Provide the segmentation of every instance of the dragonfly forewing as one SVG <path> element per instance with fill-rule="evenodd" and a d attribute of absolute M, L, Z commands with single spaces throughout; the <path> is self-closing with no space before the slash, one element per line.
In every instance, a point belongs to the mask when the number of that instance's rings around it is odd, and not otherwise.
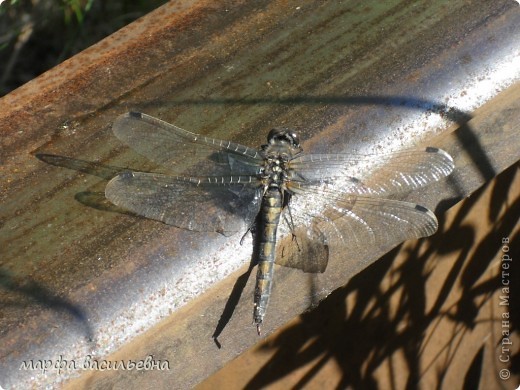
<path fill-rule="evenodd" d="M 118 117 L 112 127 L 114 134 L 122 141 L 133 149 L 149 159 L 163 166 L 170 171 L 187 175 L 208 176 L 248 175 L 258 174 L 263 158 L 261 153 L 255 149 L 235 143 L 216 139 L 196 134 L 161 120 L 142 113 L 130 112 Z"/>

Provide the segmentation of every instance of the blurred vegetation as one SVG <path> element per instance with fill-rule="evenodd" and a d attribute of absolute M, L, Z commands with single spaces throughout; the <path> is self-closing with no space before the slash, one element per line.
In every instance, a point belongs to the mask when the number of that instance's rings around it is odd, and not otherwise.
<path fill-rule="evenodd" d="M 4 0 L 0 0 L 0 97 L 107 36 L 168 1 L 165 0 Z"/>

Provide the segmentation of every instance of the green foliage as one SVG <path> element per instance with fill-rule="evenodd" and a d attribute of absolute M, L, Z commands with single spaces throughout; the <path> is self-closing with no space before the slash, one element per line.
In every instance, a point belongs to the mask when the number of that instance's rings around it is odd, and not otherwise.
<path fill-rule="evenodd" d="M 0 96 L 4 94 L 82 50 L 94 44 L 129 23 L 165 3 L 167 0 L 105 0 L 0 0 L 0 79 Z"/>
<path fill-rule="evenodd" d="M 79 0 L 62 0 L 62 8 L 63 6 L 65 24 L 70 24 L 71 22 L 72 15 L 75 15 L 77 20 L 78 24 L 82 24 L 84 19 L 84 15 L 91 9 L 94 0 L 83 1 Z"/>

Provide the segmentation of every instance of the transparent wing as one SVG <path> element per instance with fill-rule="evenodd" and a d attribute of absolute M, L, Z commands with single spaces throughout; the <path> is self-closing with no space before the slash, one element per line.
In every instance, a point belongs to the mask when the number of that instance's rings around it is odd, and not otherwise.
<path fill-rule="evenodd" d="M 248 228 L 253 222 L 259 210 L 261 203 L 261 189 L 260 184 L 255 177 L 186 177 L 137 172 L 125 172 L 113 178 L 106 186 L 105 195 L 115 205 L 125 208 L 137 214 L 188 230 L 205 232 L 216 231 L 226 235 L 230 235 Z"/>
<path fill-rule="evenodd" d="M 365 251 L 376 246 L 382 249 L 387 249 L 405 240 L 429 236 L 437 230 L 437 219 L 431 211 L 417 204 L 370 196 L 340 193 L 331 189 L 327 184 L 313 185 L 309 184 L 291 188 L 294 193 L 289 206 L 291 217 L 286 219 L 292 222 L 281 226 L 280 234 L 291 233 L 297 236 L 289 240 L 285 239 L 286 252 L 290 254 L 282 264 L 309 272 L 323 272 L 325 263 L 322 257 L 329 256 L 327 252 L 346 248 L 353 251 Z M 311 252 L 318 255 L 313 258 L 304 254 L 306 248 L 311 248 Z M 299 243 L 298 238 L 304 243 Z"/>
<path fill-rule="evenodd" d="M 296 181 L 316 183 L 325 182 L 335 186 L 337 190 L 347 193 L 363 195 L 379 195 L 388 196 L 416 189 L 427 185 L 449 175 L 454 170 L 454 162 L 450 155 L 441 149 L 429 147 L 423 150 L 409 151 L 380 155 L 313 154 L 299 156 L 290 162 L 291 172 Z"/>
<path fill-rule="evenodd" d="M 206 137 L 190 132 L 158 119 L 142 113 L 130 112 L 117 117 L 113 125 L 113 132 L 119 139 L 144 156 L 174 172 L 200 176 L 221 175 L 250 175 L 258 173 L 259 167 L 262 161 L 261 153 L 255 149 L 231 142 Z"/>

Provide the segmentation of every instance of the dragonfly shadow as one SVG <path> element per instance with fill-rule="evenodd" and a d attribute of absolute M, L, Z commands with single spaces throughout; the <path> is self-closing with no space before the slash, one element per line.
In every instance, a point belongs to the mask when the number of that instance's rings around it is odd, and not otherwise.
<path fill-rule="evenodd" d="M 475 388 L 491 372 L 486 372 L 485 355 L 495 356 L 495 345 L 473 334 L 477 328 L 494 324 L 500 330 L 502 318 L 499 312 L 489 319 L 489 304 L 497 308 L 496 295 L 502 286 L 499 270 L 490 268 L 501 254 L 502 238 L 509 237 L 509 248 L 519 247 L 520 239 L 517 224 L 520 213 L 520 196 L 510 203 L 501 198 L 500 205 L 492 205 L 510 184 L 518 170 L 514 166 L 498 177 L 491 188 L 487 186 L 479 190 L 458 209 L 449 223 L 441 217 L 438 235 L 422 240 L 406 251 L 398 266 L 393 265 L 399 253 L 398 247 L 352 278 L 345 288 L 335 291 L 313 311 L 303 314 L 301 322 L 284 330 L 260 347 L 261 352 L 273 355 L 249 382 L 245 388 L 264 388 L 296 371 L 304 373 L 291 388 L 304 388 L 314 382 L 325 365 L 331 362 L 340 370 L 340 378 L 335 388 L 387 388 L 398 378 L 404 388 L 415 388 L 425 375 L 434 376 L 434 388 L 450 387 L 449 373 L 455 369 L 465 388 Z M 491 215 L 497 218 L 483 236 L 479 235 L 479 227 L 467 222 L 470 214 L 478 213 L 478 202 L 486 202 Z M 512 300 L 508 311 L 517 319 L 519 311 L 518 302 Z M 513 356 L 510 371 L 519 372 L 518 359 Z M 510 333 L 518 332 L 518 321 L 512 319 Z M 439 269 L 443 270 L 441 275 L 434 275 Z M 486 187 L 491 196 L 486 197 Z M 492 210 L 501 209 L 497 215 Z"/>
<path fill-rule="evenodd" d="M 31 305 L 38 305 L 64 315 L 64 318 L 71 318 L 76 322 L 80 324 L 82 331 L 89 342 L 94 342 L 94 333 L 89 323 L 87 314 L 84 308 L 79 305 L 72 302 L 55 294 L 40 284 L 36 282 L 25 278 L 23 282 L 19 282 L 7 272 L 0 269 L 0 288 L 11 294 L 18 295 L 24 297 L 18 301 L 11 299 L 6 299 L 0 303 L 0 307 L 16 306 L 24 309 Z M 60 324 L 50 324 L 49 322 L 48 326 L 64 327 Z"/>
<path fill-rule="evenodd" d="M 48 164 L 73 170 L 91 175 L 96 176 L 108 181 L 119 174 L 130 170 L 126 168 L 106 165 L 94 162 L 82 160 L 64 156 L 50 154 L 38 153 L 34 157 Z M 122 214 L 126 214 L 138 217 L 137 215 L 122 208 L 114 205 L 105 198 L 104 192 L 84 191 L 86 192 L 79 192 L 75 194 L 75 199 L 79 202 L 86 206 L 103 211 L 115 212 Z"/>
<path fill-rule="evenodd" d="M 237 306 L 249 278 L 253 269 L 256 263 L 253 259 L 249 266 L 247 271 L 239 277 L 237 279 L 227 300 L 212 337 L 216 345 L 219 349 L 223 346 L 218 339 L 221 334 L 229 322 Z"/>
<path fill-rule="evenodd" d="M 129 170 L 130 169 L 119 167 L 106 165 L 94 162 L 87 161 L 64 156 L 41 153 L 36 153 L 35 157 L 48 164 L 69 169 L 96 176 L 106 180 L 109 180 L 121 173 Z"/>
<path fill-rule="evenodd" d="M 252 233 L 253 235 L 253 246 L 254 246 L 250 263 L 247 271 L 238 277 L 227 300 L 212 337 L 219 350 L 222 346 L 218 339 L 218 338 L 229 322 L 234 312 L 237 307 L 248 280 L 249 280 L 252 271 L 258 262 L 258 250 L 260 239 L 260 235 L 256 234 L 253 229 Z"/>

